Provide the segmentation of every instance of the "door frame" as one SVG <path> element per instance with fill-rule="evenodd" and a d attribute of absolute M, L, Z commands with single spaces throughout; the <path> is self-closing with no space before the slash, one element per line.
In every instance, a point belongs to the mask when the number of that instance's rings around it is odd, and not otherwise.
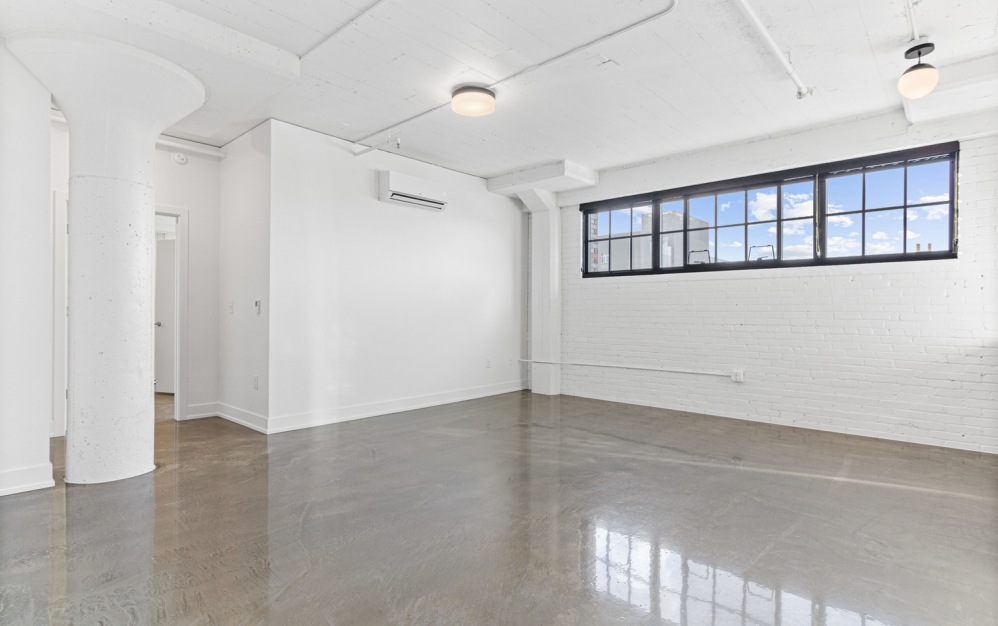
<path fill-rule="evenodd" d="M 174 420 L 179 421 L 186 420 L 188 414 L 189 368 L 189 322 L 188 318 L 189 308 L 189 212 L 185 208 L 157 205 L 154 214 L 175 217 L 177 221 L 176 235 L 175 300 L 175 310 L 176 330 L 174 334 L 174 377 L 175 383 L 174 406 Z"/>

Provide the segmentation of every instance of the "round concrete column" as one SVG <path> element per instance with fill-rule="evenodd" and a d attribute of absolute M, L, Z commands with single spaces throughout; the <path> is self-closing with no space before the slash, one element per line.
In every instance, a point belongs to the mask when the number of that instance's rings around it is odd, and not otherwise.
<path fill-rule="evenodd" d="M 8 37 L 7 46 L 50 91 L 66 117 L 70 133 L 69 239 L 68 261 L 69 333 L 69 388 L 66 463 L 66 483 L 98 483 L 140 475 L 154 469 L 153 273 L 155 258 L 153 159 L 156 138 L 164 129 L 200 107 L 206 99 L 203 85 L 189 73 L 158 57 L 115 42 L 69 33 L 24 33 Z"/>

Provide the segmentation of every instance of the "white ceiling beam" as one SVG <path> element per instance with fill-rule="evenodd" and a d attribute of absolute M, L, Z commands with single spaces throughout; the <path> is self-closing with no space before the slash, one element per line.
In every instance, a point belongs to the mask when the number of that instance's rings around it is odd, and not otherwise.
<path fill-rule="evenodd" d="M 909 124 L 917 124 L 994 108 L 998 108 L 998 54 L 990 54 L 947 66 L 939 66 L 940 82 L 934 91 L 925 97 L 914 100 L 902 98 L 906 118 Z"/>
<path fill-rule="evenodd" d="M 564 160 L 558 162 L 518 171 L 487 179 L 487 188 L 492 192 L 513 197 L 527 190 L 541 190 L 553 193 L 597 185 L 600 177 L 596 171 L 571 161 Z"/>

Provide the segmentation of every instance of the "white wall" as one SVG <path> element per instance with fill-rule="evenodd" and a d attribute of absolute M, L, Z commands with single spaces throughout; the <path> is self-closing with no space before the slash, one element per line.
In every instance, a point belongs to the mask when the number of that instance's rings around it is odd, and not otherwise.
<path fill-rule="evenodd" d="M 910 128 L 897 113 L 800 134 L 674 157 L 644 166 L 603 173 L 598 187 L 562 194 L 563 361 L 746 370 L 745 384 L 708 376 L 579 367 L 563 367 L 562 393 L 765 422 L 998 453 L 998 187 L 998 140 L 992 113 Z M 631 277 L 581 279 L 581 202 L 707 182 L 953 140 L 962 139 L 959 169 L 960 246 L 958 259 L 875 264 Z"/>
<path fill-rule="evenodd" d="M 484 180 L 382 152 L 353 157 L 349 143 L 280 122 L 273 122 L 271 234 L 270 407 L 268 430 L 274 432 L 523 389 L 523 335 L 525 218 L 513 200 L 487 192 Z M 380 202 L 377 198 L 377 171 L 388 169 L 431 180 L 445 187 L 451 203 L 441 212 Z"/>
<path fill-rule="evenodd" d="M 0 39 L 0 82 L 3 94 L 0 98 L 0 457 L 0 496 L 54 485 L 48 442 L 52 402 L 52 266 L 52 218 L 48 176 L 50 156 L 47 140 L 49 92 L 13 57 Z M 17 537 L 5 536 L 0 527 L 0 543 L 17 542 Z"/>
<path fill-rule="evenodd" d="M 219 251 L 220 255 L 218 301 L 219 413 L 230 419 L 259 430 L 265 430 L 268 413 L 270 269 L 271 122 L 266 122 L 227 145 L 221 165 L 220 183 L 221 199 Z M 258 316 L 254 302 L 261 299 L 261 310 Z M 254 389 L 253 376 L 258 376 L 258 388 Z"/>
<path fill-rule="evenodd" d="M 174 208 L 186 210 L 188 242 L 188 340 L 187 351 L 188 417 L 214 415 L 219 392 L 218 335 L 219 246 L 220 162 L 219 158 L 157 146 L 155 154 L 157 210 Z M 172 156 L 177 150 L 188 156 L 185 164 L 174 163 Z M 178 242 L 178 252 L 184 249 Z"/>
<path fill-rule="evenodd" d="M 192 417 L 215 415 L 218 396 L 218 350 L 219 176 L 220 166 L 218 158 L 173 148 L 157 146 L 155 153 L 156 208 L 179 209 L 185 212 L 188 222 L 188 344 L 187 348 L 188 384 L 188 415 Z M 64 122 L 53 122 L 51 126 L 51 148 L 52 154 L 51 189 L 58 194 L 68 194 L 68 160 L 69 132 Z M 65 232 L 65 216 L 57 213 L 57 220 L 53 227 L 56 233 Z M 185 164 L 174 163 L 171 155 L 179 150 L 189 158 Z M 56 333 L 57 347 L 60 339 L 58 327 Z M 56 324 L 61 321 L 57 315 Z M 65 258 L 57 256 L 57 261 Z"/>

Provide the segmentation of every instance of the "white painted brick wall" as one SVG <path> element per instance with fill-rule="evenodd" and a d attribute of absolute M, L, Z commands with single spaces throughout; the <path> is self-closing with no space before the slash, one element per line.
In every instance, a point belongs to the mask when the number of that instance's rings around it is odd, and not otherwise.
<path fill-rule="evenodd" d="M 961 142 L 959 198 L 961 239 L 958 259 L 844 266 L 754 270 L 645 277 L 581 278 L 581 217 L 577 206 L 562 208 L 563 298 L 562 361 L 726 370 L 745 369 L 745 384 L 710 376 L 571 366 L 563 367 L 562 386 L 565 394 L 860 435 L 998 453 L 998 179 L 998 137 L 990 136 Z M 711 181 L 710 170 L 723 171 L 722 179 L 757 172 L 760 161 L 771 170 L 796 165 L 793 154 L 769 157 L 781 144 L 755 143 L 755 152 L 767 158 L 748 160 L 751 150 L 716 168 L 724 153 L 691 154 L 685 170 L 698 173 L 674 185 Z M 882 152 L 914 145 L 910 134 L 896 141 L 864 142 Z M 618 183 L 613 190 L 616 197 L 656 188 Z M 825 158 L 804 159 L 812 163 L 849 157 L 840 144 Z"/>

